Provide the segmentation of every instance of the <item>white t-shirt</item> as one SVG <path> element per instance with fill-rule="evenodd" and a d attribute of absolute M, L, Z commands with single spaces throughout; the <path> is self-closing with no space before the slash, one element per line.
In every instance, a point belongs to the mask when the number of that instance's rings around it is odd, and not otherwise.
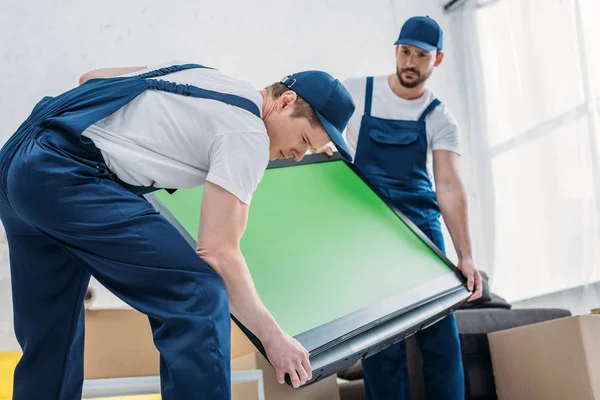
<path fill-rule="evenodd" d="M 213 100 L 192 97 L 155 90 L 146 90 L 132 101 L 111 115 L 94 124 L 82 133 L 100 149 L 108 168 L 123 181 L 132 185 L 175 189 L 201 186 L 207 181 L 217 184 L 233 194 L 248 205 L 253 193 L 263 176 L 269 161 L 269 140 L 263 120 L 241 108 Z M 258 90 L 248 83 L 231 78 L 216 70 L 202 68 L 180 71 L 157 78 L 180 84 L 187 84 L 214 91 L 236 95 L 249 99 L 262 109 L 263 100 Z M 166 66 L 185 63 L 177 62 L 153 67 L 128 75 L 137 75 Z"/>
<path fill-rule="evenodd" d="M 371 112 L 371 116 L 384 119 L 403 120 L 418 120 L 423 112 L 436 97 L 428 88 L 420 98 L 412 100 L 406 100 L 396 95 L 390 88 L 387 75 L 374 77 Z M 428 146 L 427 165 L 428 173 L 433 181 L 432 150 L 448 150 L 460 154 L 460 132 L 457 122 L 446 106 L 442 103 L 429 113 L 425 120 Z M 357 146 L 361 121 L 364 111 L 365 102 L 366 80 L 365 76 L 346 79 L 343 84 L 352 96 L 356 106 L 356 110 L 349 122 L 344 135 L 349 149 L 354 158 Z"/>

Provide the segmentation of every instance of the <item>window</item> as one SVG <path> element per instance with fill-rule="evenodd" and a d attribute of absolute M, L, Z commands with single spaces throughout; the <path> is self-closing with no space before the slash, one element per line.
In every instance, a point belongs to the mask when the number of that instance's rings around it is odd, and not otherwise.
<path fill-rule="evenodd" d="M 484 112 L 485 128 L 487 162 L 491 168 L 495 219 L 494 235 L 485 245 L 494 247 L 493 289 L 513 301 L 600 280 L 600 237 L 599 232 L 600 176 L 597 144 L 600 140 L 597 126 L 593 125 L 589 109 L 600 113 L 600 106 L 591 108 L 600 92 L 600 48 L 596 45 L 600 32 L 600 0 L 502 0 L 476 10 L 476 21 L 483 82 L 478 82 L 485 105 L 471 112 Z"/>

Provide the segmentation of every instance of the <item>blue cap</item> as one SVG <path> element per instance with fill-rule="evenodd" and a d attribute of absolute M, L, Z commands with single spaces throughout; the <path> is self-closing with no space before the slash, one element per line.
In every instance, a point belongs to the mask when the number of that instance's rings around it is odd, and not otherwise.
<path fill-rule="evenodd" d="M 442 50 L 443 44 L 443 33 L 441 28 L 434 19 L 430 18 L 427 16 L 423 17 L 419 16 L 417 17 L 413 17 L 407 20 L 402 27 L 398 39 L 395 43 L 395 45 L 402 44 L 412 45 L 427 51 Z"/>
<path fill-rule="evenodd" d="M 350 94 L 340 81 L 325 72 L 310 70 L 296 73 L 283 78 L 280 82 L 296 93 L 311 105 L 329 137 L 339 152 L 346 161 L 352 161 L 352 157 L 345 142 L 341 136 L 355 110 L 355 104 Z"/>

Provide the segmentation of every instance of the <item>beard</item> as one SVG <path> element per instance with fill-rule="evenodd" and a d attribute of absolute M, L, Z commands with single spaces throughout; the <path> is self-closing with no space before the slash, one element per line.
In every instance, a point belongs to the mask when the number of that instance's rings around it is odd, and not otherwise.
<path fill-rule="evenodd" d="M 433 69 L 429 70 L 424 76 L 421 76 L 420 72 L 414 69 L 410 68 L 405 68 L 401 70 L 397 67 L 396 73 L 400 83 L 403 87 L 411 89 L 416 87 L 427 80 L 430 76 L 433 70 Z M 402 74 L 406 72 L 411 72 L 416 75 L 416 79 L 409 81 L 403 79 Z"/>

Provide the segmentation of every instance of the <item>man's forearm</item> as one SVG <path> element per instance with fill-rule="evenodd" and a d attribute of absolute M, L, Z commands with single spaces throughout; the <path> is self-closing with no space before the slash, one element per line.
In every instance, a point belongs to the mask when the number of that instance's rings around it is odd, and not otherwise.
<path fill-rule="evenodd" d="M 458 256 L 460 260 L 472 258 L 472 252 L 468 225 L 467 202 L 467 196 L 463 185 L 459 182 L 454 183 L 437 187 L 436 194 L 442 215 L 450 233 Z"/>
<path fill-rule="evenodd" d="M 127 74 L 143 70 L 147 67 L 143 66 L 138 66 L 136 67 L 107 68 L 90 71 L 86 73 L 80 77 L 79 82 L 81 84 L 85 83 L 87 80 L 99 78 L 109 78 Z"/>
<path fill-rule="evenodd" d="M 279 332 L 279 328 L 276 322 L 259 297 L 244 258 L 240 251 L 231 251 L 219 256 L 210 256 L 199 251 L 199 255 L 221 276 L 225 283 L 228 293 L 231 312 L 239 321 L 262 341 L 267 340 L 273 332 Z"/>

